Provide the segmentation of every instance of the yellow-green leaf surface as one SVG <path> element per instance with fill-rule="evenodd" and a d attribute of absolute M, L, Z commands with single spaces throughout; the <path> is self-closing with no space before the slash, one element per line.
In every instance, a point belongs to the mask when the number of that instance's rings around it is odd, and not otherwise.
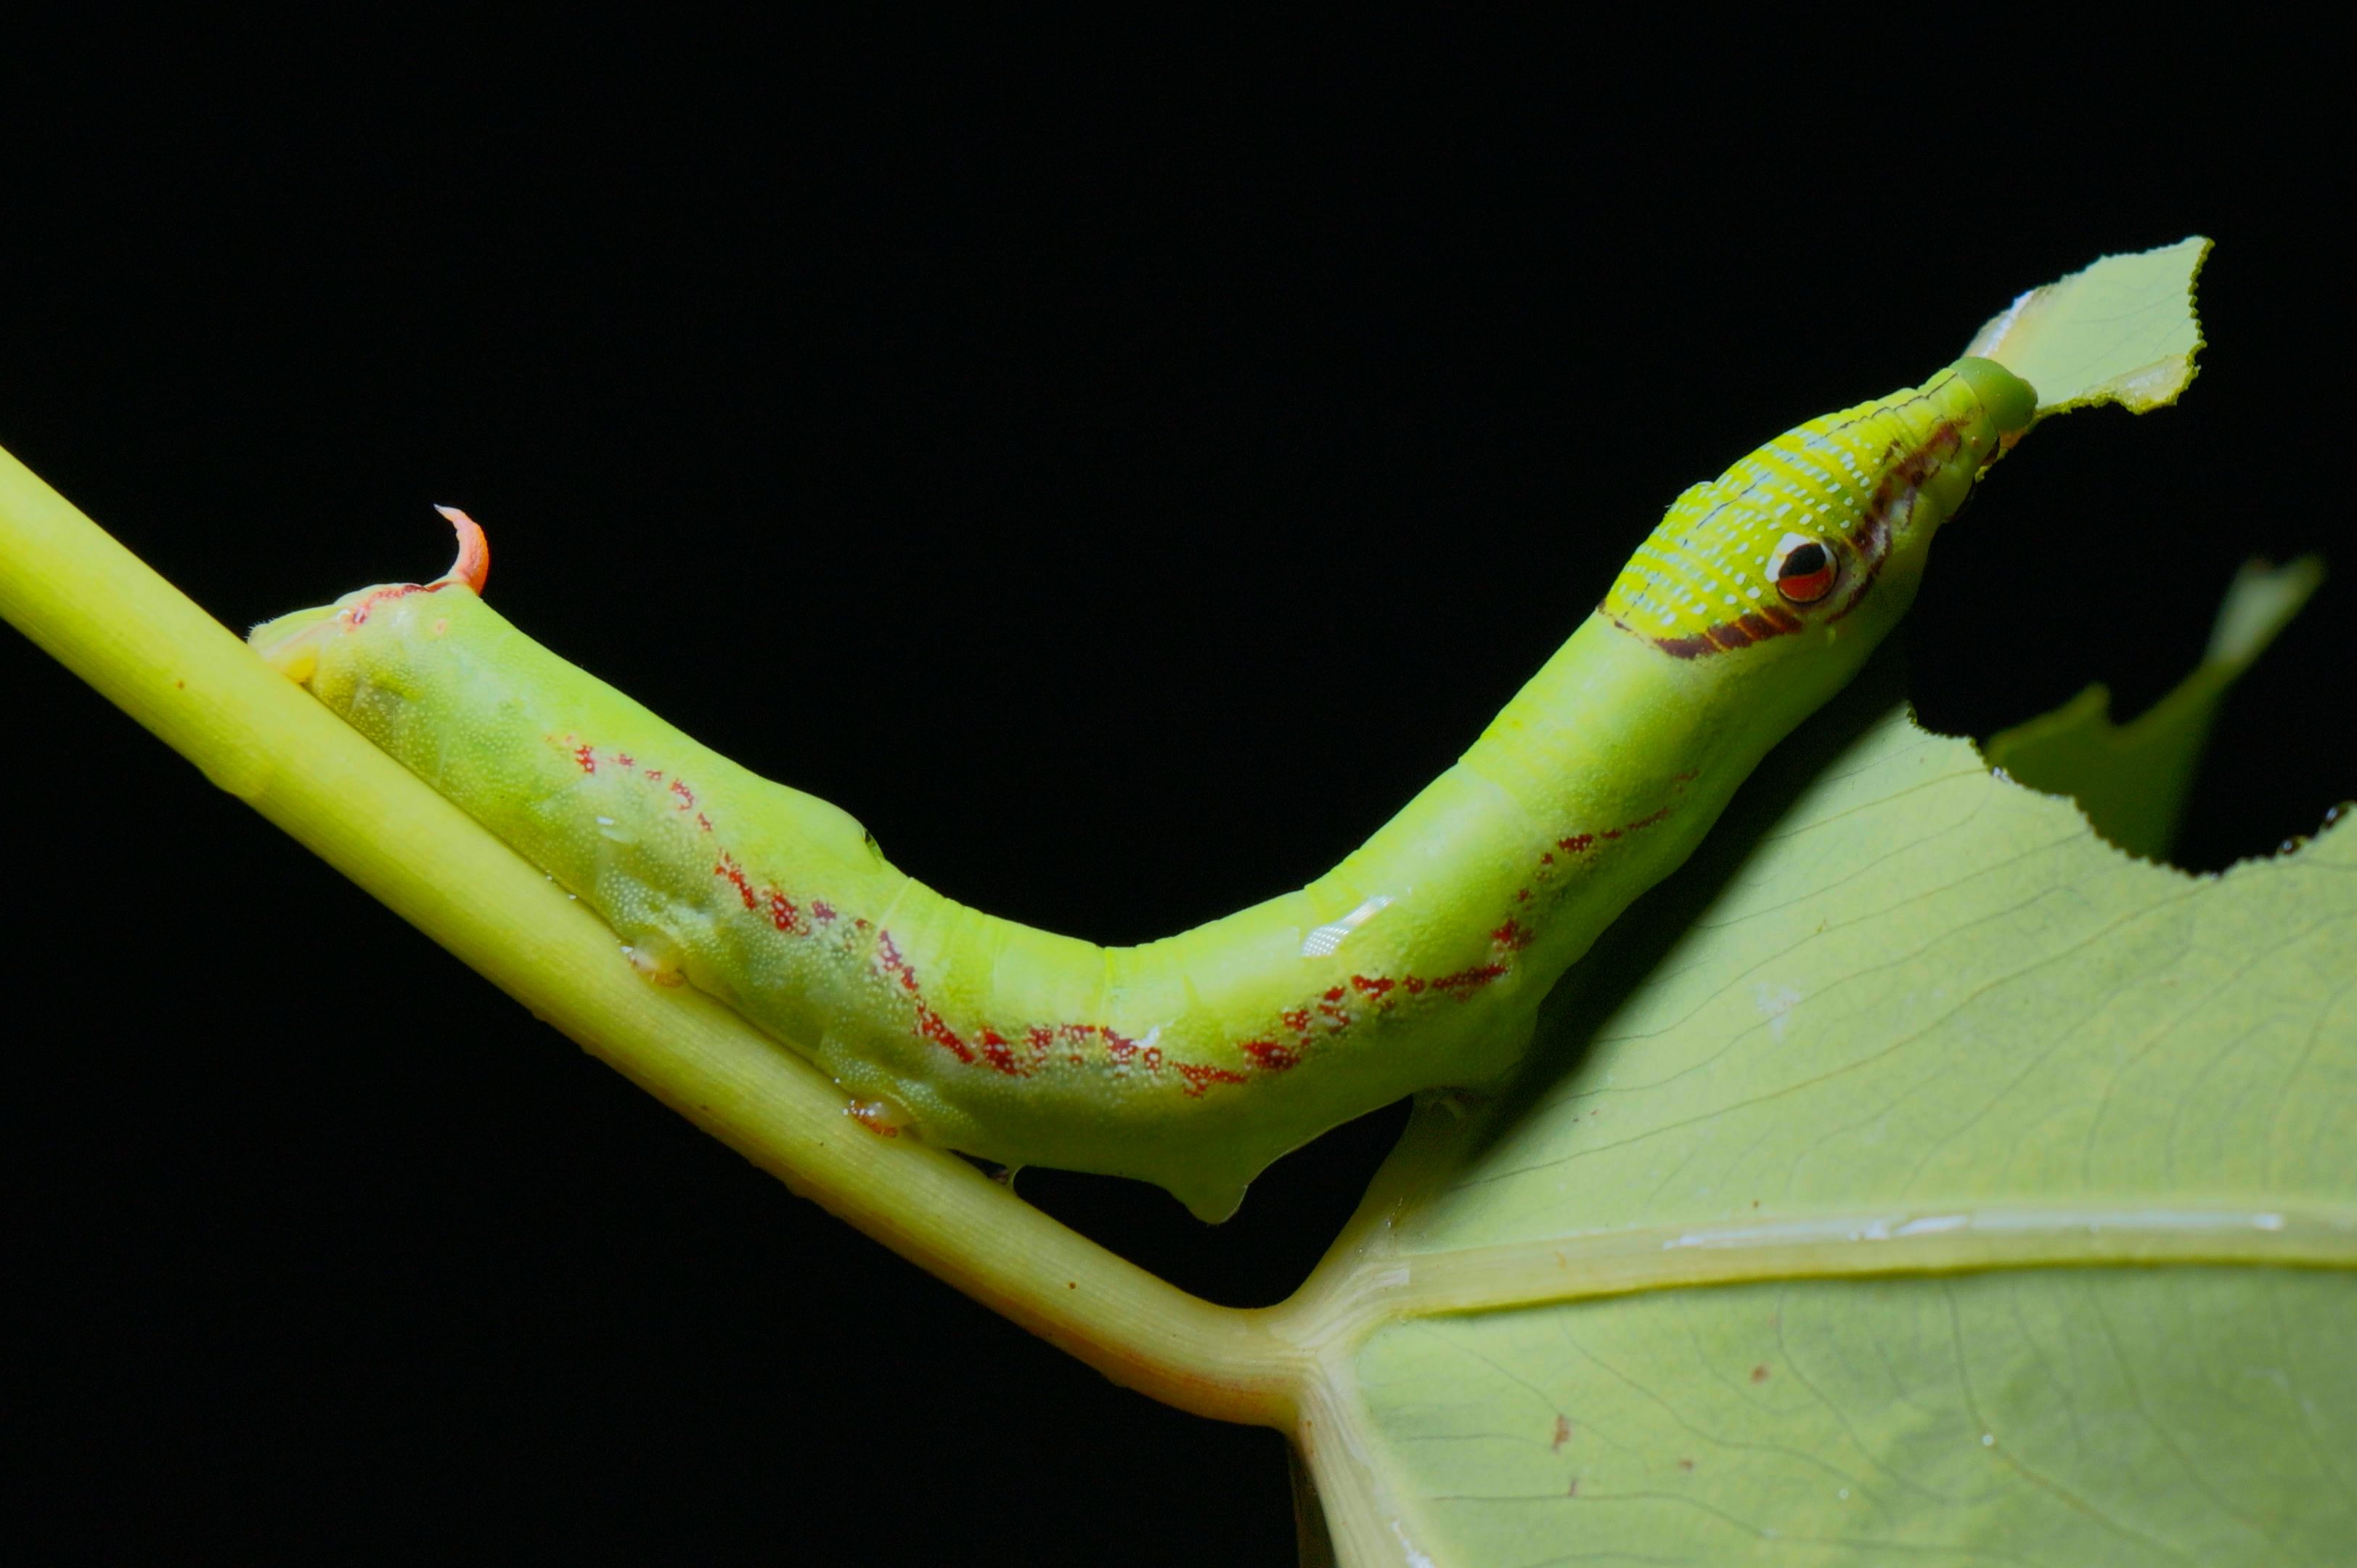
<path fill-rule="evenodd" d="M 2094 836 L 2072 804 L 1994 778 L 1973 751 L 1864 693 L 1826 715 L 1786 756 L 1836 756 L 1811 778 L 1779 770 L 1686 875 L 1611 933 L 1554 1001 L 1528 1092 L 1484 1108 L 1426 1107 L 1325 1273 L 1331 1279 L 1327 1504 L 1341 1535 L 1391 1534 L 1415 1560 L 1491 1564 L 1562 1562 L 2339 1563 L 2357 1530 L 2357 838 L 2334 828 L 2298 852 L 2204 878 L 2130 858 Z"/>
<path fill-rule="evenodd" d="M 2140 413 L 2173 402 L 2191 381 L 2201 339 L 2190 295 L 2212 242 L 2196 235 L 2168 248 L 2104 258 L 2080 272 L 2022 295 L 1978 331 L 1965 352 L 1996 360 L 2029 382 L 2039 394 L 2040 416 L 2111 402 Z"/>
<path fill-rule="evenodd" d="M 2026 786 L 2075 798 L 2101 834 L 2128 852 L 2156 858 L 2166 854 L 2175 842 L 2201 755 L 2226 692 L 2298 611 L 2324 578 L 2322 563 L 2310 556 L 2280 568 L 2247 562 L 2231 584 L 2202 661 L 2190 676 L 2146 712 L 2124 725 L 2110 719 L 2108 688 L 2093 683 L 2061 707 L 1991 736 L 1981 749 L 1987 762 Z"/>

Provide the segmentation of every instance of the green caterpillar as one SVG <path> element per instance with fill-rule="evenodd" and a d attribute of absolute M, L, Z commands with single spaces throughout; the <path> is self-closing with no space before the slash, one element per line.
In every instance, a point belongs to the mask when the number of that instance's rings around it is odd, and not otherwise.
<path fill-rule="evenodd" d="M 1268 1162 L 1342 1122 L 1412 1091 L 1495 1083 L 1525 1050 L 1539 1001 L 1631 900 L 1684 861 L 1762 756 L 1848 680 L 1911 601 L 1934 533 L 2036 416 L 2033 390 L 1991 360 L 1965 358 L 1918 387 L 1808 422 L 1679 498 L 1588 618 L 1456 763 L 1340 865 L 1308 886 L 1161 941 L 1109 949 L 962 907 L 895 868 L 855 820 L 830 803 L 752 775 L 525 637 L 481 600 L 489 552 L 479 527 L 451 510 L 462 546 L 452 573 L 433 583 L 371 587 L 257 627 L 250 640 L 272 662 L 606 918 L 642 972 L 710 991 L 834 1077 L 862 1121 L 1015 1166 L 1036 1164 L 1139 1177 L 1164 1186 L 1205 1220 L 1224 1219 Z"/>

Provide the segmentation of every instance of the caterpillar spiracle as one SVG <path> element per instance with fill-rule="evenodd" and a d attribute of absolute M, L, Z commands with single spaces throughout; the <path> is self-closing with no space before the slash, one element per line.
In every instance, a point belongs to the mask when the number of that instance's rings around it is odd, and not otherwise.
<path fill-rule="evenodd" d="M 1206 1221 L 1225 1219 L 1270 1161 L 1342 1122 L 1414 1091 L 1495 1083 L 1525 1051 L 1539 1001 L 1627 904 L 1684 861 L 1762 756 L 1849 679 L 1912 600 L 1934 534 L 2036 415 L 2032 389 L 1992 360 L 1967 357 L 1913 388 L 1804 423 L 1679 497 L 1587 618 L 1455 763 L 1339 865 L 1307 886 L 1158 941 L 1113 948 L 1034 929 L 955 903 L 893 866 L 855 819 L 828 802 L 753 775 L 527 638 L 482 600 L 489 549 L 479 526 L 449 510 L 461 547 L 452 572 L 432 583 L 374 586 L 257 627 L 250 640 L 271 662 L 603 916 L 641 969 L 712 993 L 834 1079 L 863 1120 L 997 1162 L 1115 1174 L 1159 1183 Z"/>

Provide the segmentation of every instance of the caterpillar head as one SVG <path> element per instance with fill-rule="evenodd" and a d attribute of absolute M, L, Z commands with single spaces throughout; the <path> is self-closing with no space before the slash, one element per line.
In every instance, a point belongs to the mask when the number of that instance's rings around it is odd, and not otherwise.
<path fill-rule="evenodd" d="M 1717 480 L 1687 490 L 1628 564 L 1600 608 L 1615 624 L 1680 660 L 1738 660 L 1753 668 L 1802 659 L 1822 666 L 1835 682 L 1846 678 L 1910 603 L 1936 530 L 1964 505 L 1977 481 L 2033 423 L 2038 401 L 2032 388 L 1990 360 L 1966 358 L 1919 387 L 1807 423 L 1751 454 Z"/>

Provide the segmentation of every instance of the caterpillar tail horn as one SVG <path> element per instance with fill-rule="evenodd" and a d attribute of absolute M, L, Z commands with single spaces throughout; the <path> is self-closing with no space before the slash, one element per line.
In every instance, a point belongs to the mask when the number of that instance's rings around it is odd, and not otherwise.
<path fill-rule="evenodd" d="M 317 667 L 318 642 L 333 628 L 348 629 L 365 622 L 372 606 L 386 599 L 461 585 L 479 596 L 487 582 L 490 556 L 486 532 L 463 510 L 437 504 L 435 510 L 449 521 L 457 536 L 457 553 L 446 575 L 427 584 L 375 585 L 347 594 L 331 604 L 297 610 L 255 626 L 247 640 L 268 663 L 299 683 L 307 683 Z"/>

